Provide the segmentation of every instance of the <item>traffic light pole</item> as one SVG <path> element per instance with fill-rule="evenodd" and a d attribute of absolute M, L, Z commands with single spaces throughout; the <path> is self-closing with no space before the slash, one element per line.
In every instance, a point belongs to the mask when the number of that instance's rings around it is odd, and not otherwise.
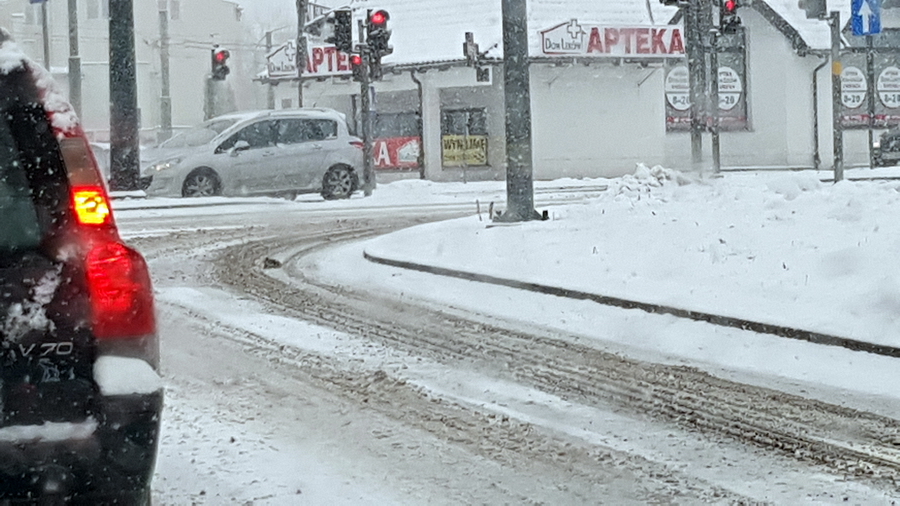
<path fill-rule="evenodd" d="M 843 129 L 842 120 L 841 80 L 842 66 L 840 52 L 840 11 L 832 11 L 830 16 L 831 42 L 832 74 L 833 143 L 834 168 L 834 182 L 843 181 L 844 176 L 843 157 Z"/>
<path fill-rule="evenodd" d="M 160 107 L 160 130 L 158 134 L 158 142 L 162 142 L 170 138 L 172 134 L 172 107 L 170 85 L 170 76 L 169 27 L 168 23 L 169 19 L 168 2 L 164 0 L 158 2 L 159 19 L 160 41 L 160 70 L 161 84 Z"/>
<path fill-rule="evenodd" d="M 686 54 L 688 66 L 691 108 L 690 127 L 692 163 L 695 170 L 700 170 L 702 162 L 702 135 L 704 130 L 702 105 L 705 99 L 704 93 L 705 87 L 705 58 L 702 40 L 701 15 L 703 0 L 690 0 L 683 9 L 684 17 L 684 27 L 686 38 Z"/>
<path fill-rule="evenodd" d="M 363 188 L 365 196 L 371 196 L 375 187 L 375 179 L 373 167 L 373 149 L 371 108 L 370 91 L 371 84 L 370 79 L 370 64 L 371 60 L 367 44 L 364 43 L 359 46 L 362 59 L 363 74 L 360 84 L 361 127 L 364 144 L 364 153 Z"/>
<path fill-rule="evenodd" d="M 869 85 L 869 90 L 867 103 L 868 125 L 868 145 L 869 167 L 874 169 L 874 155 L 873 134 L 875 115 L 875 95 L 877 91 L 875 84 L 874 57 L 873 37 L 871 34 L 866 36 L 866 43 L 867 49 L 866 54 L 867 74 L 867 78 Z"/>
<path fill-rule="evenodd" d="M 719 98 L 719 91 L 718 52 L 719 30 L 712 29 L 709 33 L 711 49 L 710 56 L 710 77 L 711 81 L 710 88 L 710 112 L 712 117 L 711 130 L 713 169 L 714 173 L 718 174 L 721 170 L 720 131 Z"/>

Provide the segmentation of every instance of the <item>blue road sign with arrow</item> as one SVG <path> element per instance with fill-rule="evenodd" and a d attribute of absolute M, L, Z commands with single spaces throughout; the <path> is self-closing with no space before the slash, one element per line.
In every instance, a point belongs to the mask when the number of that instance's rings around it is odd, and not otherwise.
<path fill-rule="evenodd" d="M 881 33 L 881 0 L 851 0 L 851 20 L 852 34 L 858 36 L 873 35 Z"/>

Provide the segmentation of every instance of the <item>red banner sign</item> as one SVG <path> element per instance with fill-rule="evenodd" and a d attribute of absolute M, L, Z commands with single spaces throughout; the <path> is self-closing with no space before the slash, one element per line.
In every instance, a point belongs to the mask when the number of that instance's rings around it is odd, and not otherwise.
<path fill-rule="evenodd" d="M 373 158 L 375 169 L 417 169 L 420 146 L 420 138 L 416 136 L 414 137 L 401 137 L 381 138 L 375 139 L 373 146 Z"/>

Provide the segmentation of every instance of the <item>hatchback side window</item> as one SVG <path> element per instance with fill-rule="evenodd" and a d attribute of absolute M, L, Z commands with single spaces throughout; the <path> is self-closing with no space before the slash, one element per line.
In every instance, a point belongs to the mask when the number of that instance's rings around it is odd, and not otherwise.
<path fill-rule="evenodd" d="M 336 137 L 337 133 L 337 126 L 334 121 L 326 120 L 294 119 L 286 119 L 278 121 L 278 144 L 296 144 L 311 141 L 319 141 Z"/>
<path fill-rule="evenodd" d="M 240 130 L 225 141 L 217 148 L 216 152 L 222 152 L 227 151 L 234 147 L 237 142 L 244 141 L 249 144 L 249 149 L 255 149 L 274 146 L 276 132 L 274 122 L 270 121 L 262 121 L 250 125 Z"/>

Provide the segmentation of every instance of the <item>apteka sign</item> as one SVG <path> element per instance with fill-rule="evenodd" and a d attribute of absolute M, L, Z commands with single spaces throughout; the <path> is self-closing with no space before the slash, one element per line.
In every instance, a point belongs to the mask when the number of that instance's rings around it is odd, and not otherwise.
<path fill-rule="evenodd" d="M 540 32 L 542 37 L 542 53 L 551 56 L 583 56 L 639 58 L 684 57 L 685 53 L 682 27 L 675 25 L 653 26 L 613 26 L 583 25 L 576 19 L 571 20 Z"/>
<path fill-rule="evenodd" d="M 353 74 L 349 61 L 349 56 L 337 50 L 334 45 L 307 45 L 306 69 L 303 77 L 323 77 Z M 293 79 L 297 78 L 296 61 L 297 52 L 295 43 L 292 39 L 271 52 L 267 57 L 268 78 L 273 80 L 288 79 Z"/>

